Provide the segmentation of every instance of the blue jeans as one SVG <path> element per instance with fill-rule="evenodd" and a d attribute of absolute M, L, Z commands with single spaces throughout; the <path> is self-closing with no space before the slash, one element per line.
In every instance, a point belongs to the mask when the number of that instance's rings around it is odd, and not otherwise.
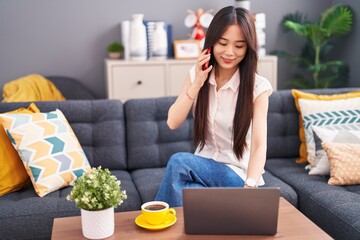
<path fill-rule="evenodd" d="M 215 187 L 244 187 L 244 180 L 240 177 L 230 168 L 226 164 L 218 162 L 212 159 L 206 158 L 185 152 L 180 152 L 172 155 L 167 165 L 164 177 L 156 197 L 156 201 L 166 201 L 171 207 L 182 206 L 182 189 L 190 187 L 194 188 Z"/>

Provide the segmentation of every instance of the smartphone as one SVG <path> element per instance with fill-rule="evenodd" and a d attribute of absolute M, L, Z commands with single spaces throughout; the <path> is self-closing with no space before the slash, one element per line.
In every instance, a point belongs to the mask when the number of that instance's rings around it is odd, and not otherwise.
<path fill-rule="evenodd" d="M 207 61 L 203 66 L 203 68 L 202 66 L 203 71 L 207 69 L 209 66 L 209 61 Z M 208 48 L 206 52 L 206 54 L 210 54 L 211 50 L 211 48 Z"/>

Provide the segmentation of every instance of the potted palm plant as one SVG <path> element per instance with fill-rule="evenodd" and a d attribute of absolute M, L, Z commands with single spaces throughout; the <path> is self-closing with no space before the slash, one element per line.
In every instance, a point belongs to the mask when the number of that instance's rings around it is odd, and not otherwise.
<path fill-rule="evenodd" d="M 352 9 L 348 6 L 334 5 L 323 12 L 319 21 L 308 21 L 305 15 L 298 12 L 284 16 L 282 23 L 285 31 L 291 31 L 306 39 L 306 43 L 302 48 L 299 56 L 295 55 L 279 50 L 272 51 L 271 54 L 287 59 L 296 64 L 302 71 L 302 73 L 297 73 L 292 80 L 288 81 L 290 86 L 301 88 L 317 88 L 342 87 L 347 80 L 349 71 L 348 66 L 344 61 L 338 60 L 329 60 L 325 57 L 334 49 L 335 45 L 331 40 L 335 37 L 347 35 L 351 30 L 353 18 Z M 305 77 L 306 74 L 310 77 Z"/>

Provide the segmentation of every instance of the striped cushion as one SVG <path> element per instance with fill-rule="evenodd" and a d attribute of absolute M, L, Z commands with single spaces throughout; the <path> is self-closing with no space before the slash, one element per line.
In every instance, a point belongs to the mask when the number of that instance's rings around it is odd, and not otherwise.
<path fill-rule="evenodd" d="M 84 172 L 90 170 L 90 166 L 86 156 L 71 127 L 63 114 L 60 110 L 47 113 L 19 114 L 0 114 L 0 119 L 12 143 L 17 150 L 29 175 L 37 194 L 42 197 L 51 192 L 68 185 Z"/>
<path fill-rule="evenodd" d="M 333 100 L 329 101 L 319 100 L 315 100 L 299 99 L 299 104 L 301 112 L 305 134 L 306 143 L 307 149 L 307 159 L 311 166 L 314 166 L 315 152 L 315 142 L 313 133 L 312 126 L 319 126 L 327 129 L 336 130 L 360 130 L 360 98 L 348 98 L 350 99 Z"/>

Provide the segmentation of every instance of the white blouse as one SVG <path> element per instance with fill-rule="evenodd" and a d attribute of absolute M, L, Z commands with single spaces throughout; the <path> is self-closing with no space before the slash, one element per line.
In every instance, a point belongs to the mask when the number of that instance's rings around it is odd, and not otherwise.
<path fill-rule="evenodd" d="M 216 92 L 215 69 L 211 71 L 209 81 L 210 85 L 208 117 L 208 124 L 204 148 L 200 151 L 198 146 L 194 154 L 207 158 L 210 158 L 224 163 L 231 168 L 244 180 L 246 179 L 248 165 L 250 156 L 251 138 L 251 124 L 246 137 L 247 147 L 244 152 L 241 160 L 239 161 L 233 151 L 233 135 L 232 130 L 233 126 L 233 122 L 238 92 L 238 88 L 240 81 L 239 70 L 236 71 L 228 82 L 217 91 Z M 268 80 L 265 78 L 256 74 L 255 78 L 254 95 L 254 100 L 263 92 L 267 91 L 269 97 L 273 91 L 273 90 Z M 190 77 L 192 84 L 195 79 L 195 66 L 190 69 Z M 258 185 L 264 185 L 264 181 L 262 177 L 259 180 Z M 193 111 L 194 113 L 196 101 L 193 107 Z"/>

